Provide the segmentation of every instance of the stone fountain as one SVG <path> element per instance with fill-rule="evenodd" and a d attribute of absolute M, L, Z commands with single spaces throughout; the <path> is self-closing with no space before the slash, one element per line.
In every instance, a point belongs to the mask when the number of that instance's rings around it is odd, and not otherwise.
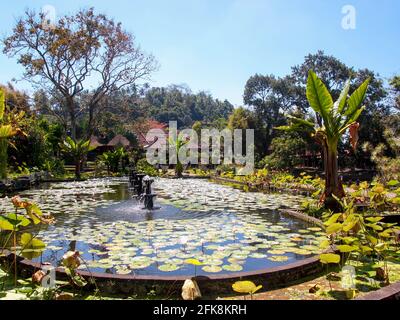
<path fill-rule="evenodd" d="M 134 189 L 134 191 L 138 197 L 142 196 L 143 192 L 144 192 L 143 179 L 146 175 L 144 174 L 138 173 L 134 167 L 130 167 L 129 172 L 129 187 Z"/>
<path fill-rule="evenodd" d="M 154 179 L 153 179 L 148 176 L 144 174 L 138 173 L 134 167 L 130 167 L 129 174 L 129 184 L 130 188 L 133 188 L 136 195 L 139 200 L 144 202 L 145 209 L 152 210 L 154 209 L 154 199 L 157 195 L 152 192 L 152 184 L 154 183 Z"/>
<path fill-rule="evenodd" d="M 144 205 L 146 209 L 150 210 L 154 209 L 154 199 L 156 196 L 156 194 L 152 193 L 152 184 L 154 183 L 154 179 L 150 178 L 149 176 L 145 176 L 142 181 L 143 182 L 144 192 L 142 195 L 142 197 L 144 200 Z"/>

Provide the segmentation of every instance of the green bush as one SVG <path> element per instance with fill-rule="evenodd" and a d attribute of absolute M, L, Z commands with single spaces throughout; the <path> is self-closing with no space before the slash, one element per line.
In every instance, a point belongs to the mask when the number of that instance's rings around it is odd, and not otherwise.
<path fill-rule="evenodd" d="M 264 167 L 272 169 L 287 169 L 295 167 L 301 163 L 301 157 L 299 156 L 306 148 L 306 144 L 305 140 L 298 135 L 294 134 L 285 134 L 281 136 L 276 138 L 272 140 L 271 147 L 272 153 L 264 158 L 259 164 L 260 167 Z"/>
<path fill-rule="evenodd" d="M 150 176 L 159 176 L 159 171 L 147 162 L 147 159 L 143 158 L 144 159 L 139 160 L 136 165 L 136 170 L 139 172 L 146 174 Z"/>

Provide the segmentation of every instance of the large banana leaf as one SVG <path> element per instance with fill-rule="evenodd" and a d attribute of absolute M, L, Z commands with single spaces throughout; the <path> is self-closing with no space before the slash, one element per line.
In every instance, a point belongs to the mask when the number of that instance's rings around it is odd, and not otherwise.
<path fill-rule="evenodd" d="M 325 85 L 317 76 L 314 72 L 310 70 L 309 75 L 307 82 L 307 87 L 306 92 L 307 98 L 313 110 L 322 117 L 328 135 L 331 135 L 332 131 L 332 126 L 333 118 L 332 120 L 333 99 Z"/>
<path fill-rule="evenodd" d="M 7 139 L 15 135 L 16 133 L 16 132 L 11 125 L 0 125 L 0 139 Z"/>
<path fill-rule="evenodd" d="M 310 71 L 307 83 L 307 98 L 313 110 L 322 117 L 323 123 L 323 128 L 318 128 L 312 123 L 306 120 L 288 116 L 290 122 L 290 126 L 282 126 L 275 129 L 289 131 L 305 131 L 315 134 L 317 131 L 325 136 L 328 140 L 337 141 L 348 129 L 354 125 L 361 114 L 366 107 L 360 106 L 365 98 L 370 79 L 367 79 L 348 99 L 348 95 L 350 88 L 350 80 L 347 81 L 337 101 L 333 103 L 332 97 L 324 84 L 313 71 Z"/>
<path fill-rule="evenodd" d="M 348 100 L 348 107 L 346 111 L 345 109 L 344 115 L 350 117 L 355 113 L 357 112 L 365 98 L 368 87 L 370 80 L 370 79 L 365 80 L 362 85 L 352 94 Z"/>

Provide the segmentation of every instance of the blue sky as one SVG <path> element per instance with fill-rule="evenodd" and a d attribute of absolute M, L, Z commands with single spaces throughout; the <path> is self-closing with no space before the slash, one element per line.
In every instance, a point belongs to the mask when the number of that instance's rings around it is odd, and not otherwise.
<path fill-rule="evenodd" d="M 0 19 L 0 32 L 2 37 L 10 32 L 16 17 L 20 16 L 27 7 L 39 10 L 45 5 L 53 5 L 59 14 L 72 13 L 78 9 L 94 6 L 98 12 L 102 12 L 122 22 L 125 28 L 133 33 L 144 50 L 155 55 L 162 67 L 153 76 L 152 86 L 187 83 L 193 91 L 206 90 L 218 99 L 227 99 L 236 105 L 241 105 L 244 86 L 248 78 L 255 73 L 283 76 L 290 72 L 290 66 L 301 63 L 306 54 L 315 52 L 320 49 L 339 58 L 347 64 L 356 68 L 369 68 L 388 78 L 400 72 L 400 0 L 233 0 L 85 0 L 13 0 L 2 3 L 2 19 Z M 22 71 L 14 59 L 9 59 L 1 54 L 0 59 L 1 70 L 0 83 L 5 83 L 12 78 L 18 78 Z M 341 26 L 343 5 L 354 5 L 357 15 L 356 30 L 344 30 Z M 16 87 L 29 89 L 29 84 L 19 82 Z"/>

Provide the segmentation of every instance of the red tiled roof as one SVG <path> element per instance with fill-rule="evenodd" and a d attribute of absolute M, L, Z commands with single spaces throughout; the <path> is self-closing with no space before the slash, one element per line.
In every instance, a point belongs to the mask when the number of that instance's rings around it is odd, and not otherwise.
<path fill-rule="evenodd" d="M 91 136 L 90 141 L 90 146 L 93 147 L 97 147 L 95 148 L 99 147 L 104 146 L 104 145 L 100 143 L 98 138 L 95 136 Z"/>
<path fill-rule="evenodd" d="M 162 131 L 166 134 L 164 135 L 168 135 L 168 125 L 164 123 L 162 123 L 152 119 L 150 119 L 145 122 L 142 127 L 142 131 L 138 130 L 137 134 L 138 141 L 141 146 L 147 148 L 151 146 L 159 140 L 155 137 L 152 139 L 146 140 L 146 136 L 148 131 L 155 129 L 163 130 Z"/>
<path fill-rule="evenodd" d="M 130 145 L 130 141 L 125 137 L 121 135 L 116 135 L 108 144 L 108 146 L 117 147 L 115 146 L 129 147 Z"/>
<path fill-rule="evenodd" d="M 151 119 L 152 120 L 148 120 L 145 125 L 148 127 L 148 130 L 155 129 L 161 129 L 166 131 L 168 127 L 168 125 L 164 123 L 159 122 Z"/>

